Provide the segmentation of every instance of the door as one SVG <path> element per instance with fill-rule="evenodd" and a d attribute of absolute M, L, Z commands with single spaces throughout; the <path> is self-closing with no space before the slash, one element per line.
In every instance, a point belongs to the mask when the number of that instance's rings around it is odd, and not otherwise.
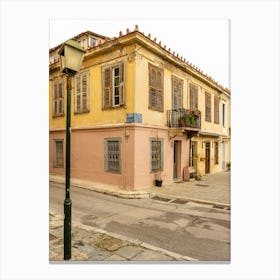
<path fill-rule="evenodd" d="M 173 179 L 175 180 L 179 179 L 179 173 L 178 171 L 180 167 L 179 164 L 180 154 L 179 156 L 180 148 L 180 141 L 174 141 L 174 147 L 173 164 Z"/>
<path fill-rule="evenodd" d="M 205 172 L 206 174 L 210 173 L 210 142 L 206 142 L 205 145 Z"/>
<path fill-rule="evenodd" d="M 225 148 L 225 142 L 222 142 L 222 170 L 225 171 L 226 170 L 226 166 L 225 151 L 226 153 Z"/>

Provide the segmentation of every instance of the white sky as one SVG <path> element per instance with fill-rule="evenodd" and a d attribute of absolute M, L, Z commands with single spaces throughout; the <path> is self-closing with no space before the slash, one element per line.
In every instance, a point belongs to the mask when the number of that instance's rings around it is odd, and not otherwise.
<path fill-rule="evenodd" d="M 151 33 L 151 38 L 157 37 L 157 42 L 161 41 L 162 45 L 165 45 L 173 51 L 201 69 L 205 73 L 211 76 L 219 83 L 226 87 L 230 88 L 230 68 L 230 35 L 229 20 L 225 19 L 211 19 L 167 20 L 82 20 L 56 20 L 50 20 L 50 49 L 72 37 L 87 30 L 110 37 L 119 37 L 119 30 L 126 34 L 126 28 L 133 30 L 136 23 L 139 27 L 139 31 L 143 32 L 146 34 Z"/>

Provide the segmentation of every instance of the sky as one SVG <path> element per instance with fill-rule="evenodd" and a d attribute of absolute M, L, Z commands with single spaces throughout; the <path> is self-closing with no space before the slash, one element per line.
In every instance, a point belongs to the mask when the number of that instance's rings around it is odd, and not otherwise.
<path fill-rule="evenodd" d="M 136 24 L 139 26 L 139 31 L 144 32 L 145 35 L 151 34 L 152 39 L 157 38 L 157 42 L 161 41 L 162 45 L 166 45 L 167 49 L 170 48 L 172 53 L 174 51 L 191 63 L 200 68 L 204 73 L 209 75 L 220 84 L 230 89 L 230 22 L 226 19 L 212 19 L 164 20 L 78 20 L 68 20 L 56 19 L 49 22 L 49 47 L 52 48 L 78 34 L 88 30 L 96 33 L 110 37 L 119 37 L 119 30 L 126 34 L 126 29 L 133 30 Z"/>

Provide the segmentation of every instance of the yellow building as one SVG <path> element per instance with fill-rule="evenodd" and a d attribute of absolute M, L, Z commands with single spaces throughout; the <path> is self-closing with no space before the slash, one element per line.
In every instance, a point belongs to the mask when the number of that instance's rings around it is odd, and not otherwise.
<path fill-rule="evenodd" d="M 86 180 L 116 185 L 125 189 L 140 189 L 153 186 L 155 179 L 162 179 L 164 185 L 177 180 L 187 180 L 196 174 L 201 175 L 226 170 L 226 162 L 230 162 L 230 91 L 217 83 L 210 77 L 170 51 L 164 46 L 139 31 L 137 25 L 134 31 L 120 32 L 119 37 L 110 38 L 88 31 L 80 34 L 73 38 L 81 43 L 86 52 L 81 69 L 76 75 L 72 86 L 71 163 L 71 177 Z M 50 118 L 50 159 L 49 166 L 51 175 L 64 175 L 65 142 L 66 78 L 59 70 L 59 58 L 57 54 L 60 45 L 50 50 L 49 114 Z"/>

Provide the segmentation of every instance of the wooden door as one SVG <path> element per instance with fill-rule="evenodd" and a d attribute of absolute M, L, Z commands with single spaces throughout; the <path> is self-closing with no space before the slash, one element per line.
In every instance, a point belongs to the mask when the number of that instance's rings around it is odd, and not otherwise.
<path fill-rule="evenodd" d="M 210 142 L 206 142 L 205 145 L 205 172 L 206 174 L 210 173 Z"/>

